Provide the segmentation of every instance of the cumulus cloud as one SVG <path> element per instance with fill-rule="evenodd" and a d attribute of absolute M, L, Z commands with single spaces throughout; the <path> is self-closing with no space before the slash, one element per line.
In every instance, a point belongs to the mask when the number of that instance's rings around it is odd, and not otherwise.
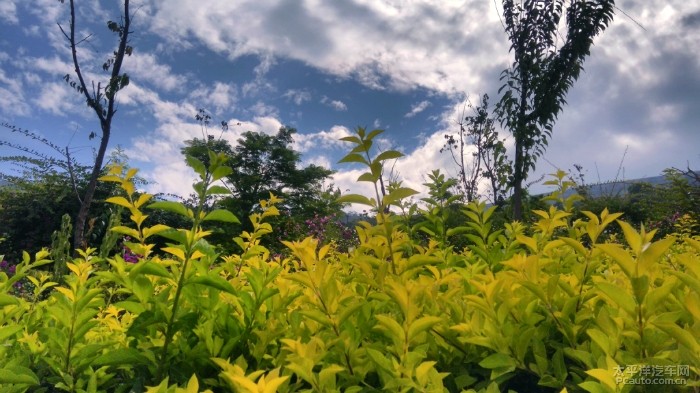
<path fill-rule="evenodd" d="M 85 115 L 84 105 L 81 101 L 81 97 L 76 94 L 67 88 L 64 83 L 53 82 L 42 85 L 39 95 L 32 102 L 40 108 L 55 115 L 64 116 L 71 114 L 78 114 Z"/>
<path fill-rule="evenodd" d="M 7 23 L 15 25 L 18 24 L 19 21 L 17 17 L 17 8 L 14 0 L 4 0 L 0 5 L 0 19 L 4 20 Z"/>
<path fill-rule="evenodd" d="M 144 53 L 136 51 L 132 56 L 128 57 L 125 63 L 125 69 L 130 75 L 133 80 L 145 81 L 162 90 L 167 92 L 175 90 L 184 90 L 186 83 L 186 78 L 182 75 L 174 74 L 170 66 L 159 62 L 155 55 L 151 53 Z"/>
<path fill-rule="evenodd" d="M 308 90 L 304 89 L 288 89 L 283 95 L 283 97 L 293 102 L 297 105 L 302 105 L 303 103 L 311 100 L 311 94 Z"/>
<path fill-rule="evenodd" d="M 266 95 L 279 87 L 272 75 L 293 61 L 312 67 L 337 80 L 353 79 L 371 90 L 415 91 L 419 87 L 442 97 L 490 92 L 495 103 L 499 72 L 510 64 L 512 56 L 493 2 L 432 0 L 406 1 L 378 1 L 374 0 L 222 2 L 218 0 L 143 0 L 137 20 L 138 30 L 145 35 L 154 32 L 167 41 L 164 51 L 191 49 L 203 44 L 229 60 L 259 61 L 247 83 L 222 79 L 206 86 L 188 76 L 186 80 L 158 57 L 138 50 L 125 64 L 134 74 L 131 85 L 119 94 L 119 103 L 128 109 L 154 116 L 157 123 L 148 140 L 159 140 L 165 149 L 202 132 L 191 120 L 198 106 L 209 106 L 214 112 L 251 120 L 239 120 L 242 129 L 258 127 L 272 133 L 278 130 L 282 103 L 316 104 L 321 91 L 312 99 L 311 90 L 279 85 L 284 94 Z M 700 40 L 699 11 L 694 1 L 672 0 L 662 3 L 627 0 L 618 5 L 637 21 L 618 13 L 610 28 L 597 38 L 583 73 L 567 97 L 568 104 L 559 118 L 545 155 L 532 177 L 578 163 L 588 168 L 599 167 L 603 181 L 614 175 L 625 149 L 629 146 L 624 165 L 640 174 L 657 175 L 659 166 L 685 166 L 686 159 L 697 159 L 697 126 L 700 122 L 700 58 L 696 54 Z M 64 40 L 54 23 L 66 23 L 66 6 L 54 0 L 37 0 L 29 6 L 16 0 L 7 0 L 0 5 L 0 22 L 8 24 L 25 8 L 53 29 L 41 29 L 59 54 L 42 57 L 15 56 L 18 68 L 32 73 L 23 80 L 2 75 L 9 67 L 0 68 L 0 111 L 28 114 L 28 102 L 45 101 L 42 109 L 53 114 L 67 111 L 71 93 L 64 85 L 59 90 L 53 82 L 72 70 Z M 446 108 L 422 139 L 420 144 L 395 165 L 407 182 L 421 188 L 422 175 L 437 167 L 454 172 L 450 163 L 437 154 L 443 133 L 458 118 L 452 108 Z M 321 149 L 336 149 L 338 136 L 348 132 L 339 119 L 360 107 L 362 102 L 340 95 L 345 102 L 324 96 L 320 101 L 337 111 L 318 128 L 324 131 L 297 136 L 296 148 L 305 153 L 305 160 L 330 156 Z M 400 110 L 398 117 L 410 118 L 424 111 L 436 112 L 437 100 L 414 99 L 410 111 Z M 91 78 L 102 75 L 99 66 L 105 54 L 85 45 L 80 54 L 96 64 L 96 68 L 87 68 Z M 102 18 L 101 3 L 93 1 L 80 11 L 82 16 L 95 12 Z M 338 172 L 339 179 L 357 179 L 353 171 Z M 376 118 L 374 126 L 399 126 Z M 182 82 L 189 84 L 190 90 L 177 91 Z M 26 91 L 27 85 L 36 88 L 35 94 Z M 384 144 L 395 145 L 406 141 L 390 141 Z"/>
<path fill-rule="evenodd" d="M 220 115 L 226 111 L 231 110 L 238 100 L 237 93 L 238 90 L 236 85 L 232 83 L 225 83 L 216 81 L 212 87 L 203 86 L 190 92 L 190 97 L 198 106 L 212 110 L 215 114 Z"/>
<path fill-rule="evenodd" d="M 345 111 L 348 109 L 346 104 L 343 102 L 339 100 L 333 100 L 327 97 L 328 96 L 323 96 L 320 102 L 325 105 L 329 106 L 337 111 Z"/>
<path fill-rule="evenodd" d="M 184 159 L 180 151 L 185 141 L 203 137 L 203 130 L 199 124 L 191 122 L 179 121 L 180 122 L 164 123 L 151 133 L 134 138 L 130 147 L 125 150 L 126 154 L 137 161 L 150 163 L 149 168 L 143 171 L 141 175 L 150 182 L 146 190 L 155 193 L 166 193 L 186 197 L 192 192 L 191 185 L 196 178 L 194 172 L 185 165 Z M 245 131 L 261 132 L 270 135 L 276 134 L 282 124 L 279 120 L 273 117 L 256 117 L 249 121 L 233 118 L 228 120 L 229 126 L 228 131 L 221 133 L 220 137 L 226 140 L 233 146 L 237 146 L 237 141 Z M 159 152 L 157 156 L 152 155 L 155 151 Z"/>
<path fill-rule="evenodd" d="M 152 30 L 171 42 L 196 39 L 208 45 L 212 50 L 234 56 L 271 53 L 296 59 L 334 74 L 355 77 L 372 87 L 409 88 L 416 85 L 449 92 L 478 88 L 479 82 L 478 71 L 488 70 L 495 64 L 505 64 L 507 49 L 506 42 L 497 44 L 484 39 L 499 33 L 501 29 L 496 11 L 487 3 L 474 1 L 469 3 L 436 0 L 413 2 L 348 1 L 344 2 L 263 2 L 253 3 L 176 0 L 166 5 L 151 1 Z M 495 53 L 494 46 L 501 50 Z"/>
<path fill-rule="evenodd" d="M 14 116 L 27 116 L 30 112 L 30 108 L 25 98 L 23 85 L 21 80 L 9 78 L 1 68 L 0 70 L 0 113 L 7 117 Z"/>
<path fill-rule="evenodd" d="M 336 125 L 327 130 L 325 130 L 314 133 L 297 134 L 295 137 L 295 142 L 293 148 L 298 151 L 304 153 L 313 153 L 322 149 L 333 148 L 338 148 L 347 144 L 339 139 L 352 135 L 347 128 L 347 127 Z"/>
<path fill-rule="evenodd" d="M 410 111 L 404 115 L 404 117 L 409 118 L 413 117 L 423 111 L 431 105 L 429 101 L 425 100 L 424 100 L 414 105 L 413 105 Z"/>

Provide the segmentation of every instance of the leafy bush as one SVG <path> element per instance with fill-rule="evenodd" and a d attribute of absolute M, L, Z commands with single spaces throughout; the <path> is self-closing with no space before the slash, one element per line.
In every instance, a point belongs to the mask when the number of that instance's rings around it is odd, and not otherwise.
<path fill-rule="evenodd" d="M 423 243 L 410 237 L 402 217 L 390 211 L 415 191 L 393 186 L 383 196 L 377 187 L 376 199 L 352 194 L 341 200 L 366 203 L 376 211 L 376 225 L 361 221 L 356 228 L 359 245 L 345 253 L 312 237 L 285 242 L 291 257 L 273 256 L 259 241 L 274 232 L 269 221 L 279 214 L 279 199 L 271 195 L 250 218 L 251 229 L 233 240 L 242 251 L 220 256 L 201 224 L 210 221 L 233 225 L 239 220 L 226 210 L 205 211 L 203 201 L 193 208 L 173 201 L 150 202 L 150 194 L 136 195 L 132 181 L 137 171 L 114 167 L 102 179 L 119 185 L 124 194 L 107 200 L 129 211 L 132 224 L 112 226 L 112 231 L 131 238 L 123 244 L 138 258 L 129 264 L 120 253 L 103 258 L 90 248 L 67 264 L 69 272 L 58 285 L 41 267 L 50 263 L 48 251 L 25 255 L 12 276 L 0 271 L 0 355 L 4 361 L 0 369 L 0 387 L 5 391 L 129 392 L 231 391 L 242 392 L 363 392 L 367 391 L 432 392 L 566 391 L 571 392 L 689 391 L 700 386 L 700 240 L 686 234 L 654 240 L 654 231 L 637 230 L 606 210 L 599 214 L 584 212 L 585 219 L 572 221 L 571 204 L 556 193 L 562 204 L 534 212 L 540 219 L 530 226 L 512 222 L 495 231 L 490 224 L 495 209 L 474 203 L 463 207 L 464 225 L 445 229 L 445 238 L 463 236 L 469 245 L 458 251 L 448 242 L 432 238 Z M 223 190 L 210 184 L 230 173 L 222 155 L 210 154 L 207 166 L 191 156 L 187 161 L 202 178 L 194 187 L 200 202 Z M 382 161 L 401 154 L 387 151 L 371 159 L 371 139 L 380 133 L 360 131 L 349 139 L 370 169 L 360 179 L 378 184 Z M 187 229 L 145 224 L 148 211 L 162 209 L 184 217 L 191 225 Z M 623 383 L 657 368 L 684 385 L 635 385 Z M 415 231 L 441 233 L 442 213 L 438 208 L 424 217 L 431 221 Z M 21 278 L 33 282 L 32 293 L 16 297 L 11 288 Z M 619 226 L 623 235 L 617 242 L 603 236 L 610 226 Z M 154 245 L 156 234 L 169 242 L 158 250 Z"/>

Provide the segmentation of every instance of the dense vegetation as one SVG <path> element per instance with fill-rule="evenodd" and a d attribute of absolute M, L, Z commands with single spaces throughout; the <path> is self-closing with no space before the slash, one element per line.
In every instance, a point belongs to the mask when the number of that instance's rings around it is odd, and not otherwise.
<path fill-rule="evenodd" d="M 119 70 L 129 54 L 129 0 L 125 0 L 122 22 L 108 22 L 108 28 L 119 37 L 118 49 L 102 66 L 110 74 L 108 82 L 88 91 L 77 56 L 74 1 L 70 0 L 71 22 L 64 34 L 71 48 L 76 75 L 63 78 L 81 95 L 100 121 L 100 148 L 91 166 L 75 166 L 66 149 L 66 163 L 42 157 L 4 157 L 24 169 L 0 190 L 0 219 L 3 223 L 0 265 L 0 390 L 4 392 L 186 392 L 209 391 L 264 392 L 630 392 L 699 391 L 700 387 L 700 186 L 695 172 L 668 171 L 669 183 L 659 186 L 636 184 L 625 194 L 593 198 L 578 186 L 559 170 L 548 182 L 555 189 L 549 196 L 527 198 L 523 183 L 547 143 L 567 92 L 577 78 L 594 37 L 609 25 L 614 7 L 613 1 L 573 2 L 567 6 L 567 36 L 562 48 L 555 45 L 565 2 L 504 2 L 505 27 L 516 61 L 503 73 L 504 91 L 495 114 L 516 140 L 514 163 L 510 163 L 485 99 L 447 143 L 460 169 L 460 179 L 448 179 L 437 170 L 428 175 L 428 195 L 416 204 L 415 191 L 395 181 L 385 183 L 384 163 L 403 156 L 393 149 L 373 155 L 373 140 L 383 131 L 358 129 L 344 140 L 354 146 L 341 161 L 368 167 L 357 180 L 373 184 L 375 195 L 341 194 L 332 187 L 320 188 L 331 172 L 316 166 L 299 168 L 299 154 L 289 147 L 296 130 L 284 126 L 275 136 L 246 132 L 235 147 L 207 135 L 186 142 L 182 154 L 199 179 L 189 200 L 178 201 L 138 191 L 137 171 L 120 159 L 103 168 L 117 93 L 129 84 L 129 76 Z M 339 218 L 346 203 L 365 204 L 371 215 L 351 228 Z M 495 208 L 478 202 L 479 179 L 488 179 Z M 473 141 L 478 149 L 473 173 L 467 174 L 464 146 Z M 207 123 L 208 115 L 200 111 L 196 120 Z M 549 13 L 541 12 L 545 3 L 553 6 Z"/>
<path fill-rule="evenodd" d="M 212 184 L 232 173 L 223 153 L 208 153 L 207 165 L 191 155 L 186 160 L 199 175 L 194 206 L 174 201 L 154 201 L 151 195 L 137 192 L 133 182 L 138 171 L 113 165 L 101 180 L 119 187 L 120 192 L 106 201 L 129 212 L 128 222 L 112 225 L 110 233 L 124 236 L 123 245 L 129 249 L 102 256 L 92 247 L 67 261 L 67 275 L 52 275 L 48 250 L 24 255 L 20 263 L 0 274 L 0 355 L 5 360 L 0 370 L 0 387 L 6 391 L 141 391 L 162 392 L 199 391 L 276 392 L 315 391 L 529 392 L 538 391 L 569 392 L 688 391 L 699 386 L 700 346 L 700 239 L 683 226 L 665 238 L 623 221 L 621 213 L 576 211 L 576 197 L 564 197 L 571 184 L 561 172 L 550 181 L 555 188 L 545 209 L 531 212 L 538 218 L 531 223 L 510 222 L 498 227 L 492 223 L 497 211 L 475 202 L 459 206 L 443 175 L 433 173 L 430 197 L 418 208 L 408 200 L 415 192 L 396 183 L 382 189 L 379 179 L 383 162 L 402 155 L 394 151 L 371 155 L 372 139 L 381 132 L 360 130 L 346 140 L 356 146 L 344 160 L 364 162 L 369 170 L 359 179 L 376 185 L 375 196 L 345 195 L 340 202 L 366 203 L 374 210 L 372 222 L 360 222 L 355 229 L 360 244 L 345 251 L 331 241 L 323 246 L 313 237 L 284 242 L 287 255 L 272 254 L 260 241 L 276 234 L 271 222 L 284 202 L 272 194 L 249 217 L 251 229 L 231 240 L 240 248 L 235 252 L 221 254 L 203 224 L 237 225 L 236 215 L 206 202 L 226 190 Z M 177 228 L 150 222 L 148 215 L 161 210 L 179 216 L 189 225 Z M 164 238 L 167 244 L 157 247 L 155 239 Z M 418 213 L 408 217 L 399 211 Z"/>

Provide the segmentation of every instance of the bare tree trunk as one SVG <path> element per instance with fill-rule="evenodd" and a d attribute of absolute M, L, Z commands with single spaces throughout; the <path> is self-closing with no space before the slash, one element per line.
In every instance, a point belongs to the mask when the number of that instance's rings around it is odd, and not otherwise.
<path fill-rule="evenodd" d="M 73 242 L 73 248 L 82 248 L 87 246 L 85 239 L 85 226 L 93 199 L 111 134 L 112 119 L 116 112 L 115 105 L 117 92 L 129 84 L 128 75 L 120 73 L 124 57 L 131 54 L 132 49 L 128 44 L 128 40 L 130 25 L 129 0 L 124 0 L 123 15 L 120 23 L 109 21 L 108 28 L 119 36 L 119 44 L 113 58 L 108 59 L 103 66 L 104 71 L 111 69 L 109 84 L 103 88 L 100 82 L 95 86 L 93 81 L 92 91 L 89 91 L 82 73 L 77 53 L 77 46 L 89 37 L 77 41 L 75 36 L 76 30 L 76 17 L 74 0 L 70 0 L 70 28 L 68 33 L 58 24 L 70 45 L 75 74 L 78 81 L 72 81 L 69 74 L 63 78 L 80 93 L 84 95 L 88 106 L 94 110 L 100 122 L 101 134 L 101 140 L 89 180 L 74 227 Z"/>

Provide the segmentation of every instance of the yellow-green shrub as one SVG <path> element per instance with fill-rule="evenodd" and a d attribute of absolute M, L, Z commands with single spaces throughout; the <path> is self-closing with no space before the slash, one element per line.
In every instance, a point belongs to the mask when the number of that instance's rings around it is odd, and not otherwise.
<path fill-rule="evenodd" d="M 684 235 L 653 240 L 654 233 L 633 228 L 612 213 L 584 213 L 588 219 L 570 222 L 572 203 L 535 212 L 541 218 L 531 226 L 514 223 L 494 232 L 489 222 L 493 210 L 475 203 L 464 207 L 464 226 L 439 229 L 445 236 L 422 243 L 410 237 L 402 220 L 389 210 L 415 192 L 396 186 L 383 196 L 378 185 L 376 197 L 348 196 L 344 200 L 369 204 L 375 209 L 377 225 L 361 222 L 356 229 L 361 243 L 351 252 L 341 252 L 312 238 L 286 243 L 292 256 L 280 260 L 259 244 L 261 237 L 275 231 L 266 220 L 277 214 L 278 198 L 262 201 L 259 212 L 250 217 L 253 230 L 234 239 L 241 252 L 219 256 L 200 224 L 206 220 L 234 223 L 238 219 L 224 210 L 207 211 L 203 203 L 192 209 L 176 202 L 151 202 L 148 194 L 137 195 L 131 181 L 136 172 L 113 168 L 103 180 L 117 182 L 125 194 L 109 200 L 131 212 L 132 223 L 111 230 L 132 237 L 128 247 L 141 257 L 134 264 L 117 255 L 102 259 L 90 248 L 66 265 L 70 271 L 59 286 L 40 267 L 49 263 L 47 251 L 25 257 L 12 278 L 0 272 L 0 355 L 4 361 L 0 369 L 0 388 L 4 391 L 107 391 L 192 392 L 200 390 L 248 392 L 363 392 L 367 391 L 428 392 L 568 391 L 615 392 L 697 389 L 700 354 L 700 240 Z M 687 386 L 633 385 L 618 383 L 619 366 L 688 366 Z M 228 173 L 221 156 L 211 155 L 208 167 L 192 157 L 187 160 L 202 179 L 194 187 L 201 201 L 224 190 L 211 184 Z M 361 179 L 378 184 L 382 161 L 400 155 L 387 151 L 373 160 L 369 154 L 374 133 L 356 135 L 353 159 L 371 168 Z M 164 209 L 188 218 L 191 228 L 169 228 L 162 225 L 147 226 L 147 208 Z M 30 298 L 12 296 L 12 284 L 27 276 L 35 285 Z M 618 243 L 603 235 L 610 225 L 618 225 L 625 237 Z M 445 239 L 463 235 L 470 245 L 458 251 Z M 167 238 L 170 244 L 156 251 L 151 240 L 157 235 Z M 423 227 L 436 231 L 443 221 L 436 219 Z M 444 217 L 436 210 L 432 217 Z"/>

